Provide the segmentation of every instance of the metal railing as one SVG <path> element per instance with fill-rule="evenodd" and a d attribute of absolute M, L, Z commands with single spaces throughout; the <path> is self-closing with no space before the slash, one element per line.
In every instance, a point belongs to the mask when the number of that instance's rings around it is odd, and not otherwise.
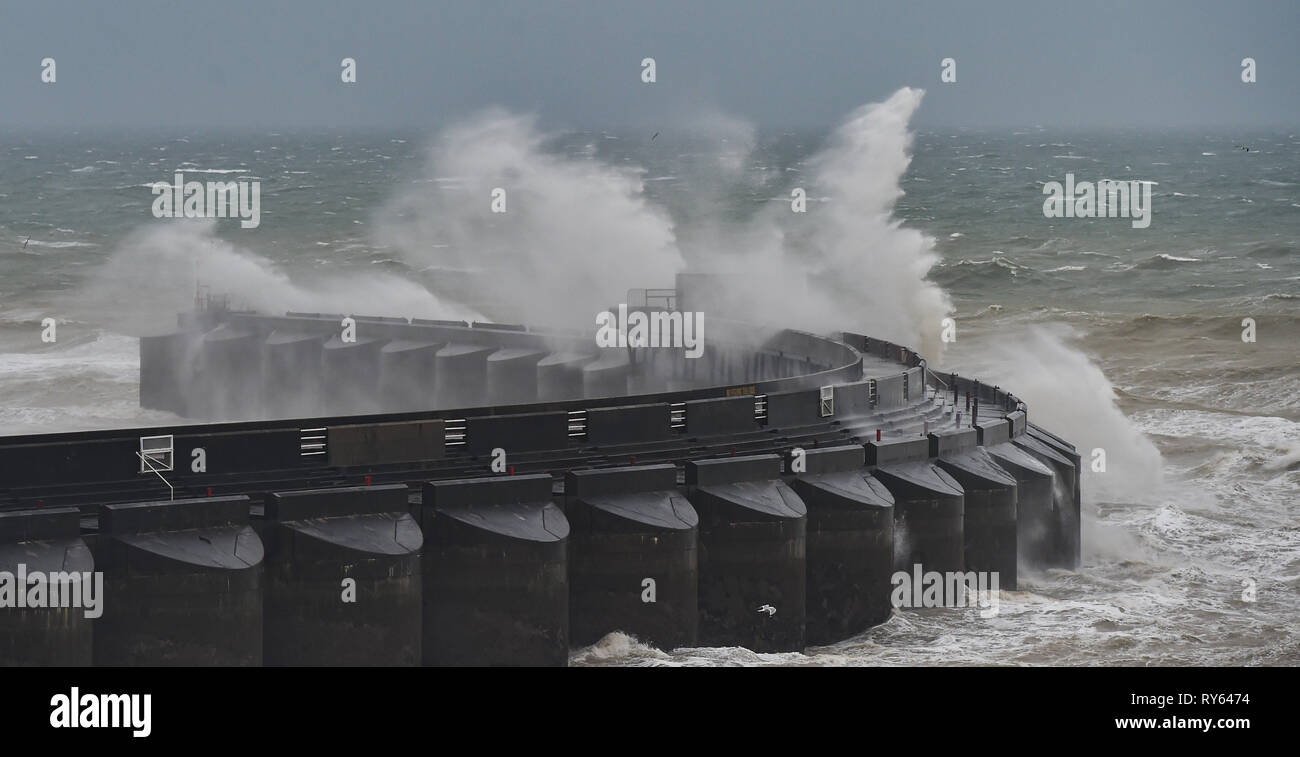
<path fill-rule="evenodd" d="M 587 410 L 568 411 L 568 437 L 572 439 L 585 439 L 587 436 Z"/>
<path fill-rule="evenodd" d="M 677 302 L 677 291 L 673 289 L 629 289 L 627 296 L 627 304 L 629 308 L 644 308 L 663 309 L 671 311 L 676 310 Z"/>
<path fill-rule="evenodd" d="M 326 427 L 300 429 L 300 457 L 306 457 L 323 455 L 327 454 L 327 431 Z"/>
<path fill-rule="evenodd" d="M 670 403 L 670 414 L 669 418 L 670 424 L 670 430 L 676 433 L 684 433 L 686 426 L 686 418 L 687 406 L 685 402 Z"/>
<path fill-rule="evenodd" d="M 467 426 L 466 419 L 447 419 L 444 424 L 444 443 L 446 447 L 450 447 L 463 446 L 467 444 Z"/>

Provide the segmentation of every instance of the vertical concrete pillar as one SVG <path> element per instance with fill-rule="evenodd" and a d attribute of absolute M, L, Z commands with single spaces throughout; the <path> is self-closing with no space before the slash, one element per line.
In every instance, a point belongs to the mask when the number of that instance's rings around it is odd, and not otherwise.
<path fill-rule="evenodd" d="M 265 496 L 266 585 L 264 663 L 271 666 L 419 666 L 422 646 L 422 533 L 408 511 L 408 487 L 399 484 L 274 492 Z"/>
<path fill-rule="evenodd" d="M 571 640 L 574 647 L 590 644 L 618 629 L 666 650 L 696 645 L 698 630 L 698 514 L 677 488 L 675 465 L 662 465 L 571 471 L 566 475 L 566 516 L 571 526 L 570 585 Z"/>
<path fill-rule="evenodd" d="M 799 497 L 780 479 L 781 461 L 777 454 L 690 461 L 686 467 L 687 496 L 700 515 L 700 642 L 714 646 L 743 646 L 755 651 L 800 651 L 805 646 L 806 556 L 807 509 Z"/>
<path fill-rule="evenodd" d="M 551 477 L 544 474 L 426 482 L 418 515 L 424 534 L 424 632 L 423 659 L 425 666 L 562 666 L 567 664 L 569 622 L 567 557 L 569 525 L 563 513 L 551 501 Z"/>
<path fill-rule="evenodd" d="M 0 608 L 0 667 L 25 666 L 66 666 L 89 667 L 92 662 L 92 625 L 95 614 L 104 611 L 103 578 L 96 584 L 94 558 L 80 535 L 78 508 L 65 507 L 0 513 L 0 574 L 11 594 Z M 28 599 L 39 599 L 41 603 L 31 607 Z"/>
<path fill-rule="evenodd" d="M 258 666 L 262 664 L 263 544 L 248 523 L 249 505 L 247 496 L 232 496 L 145 503 L 103 505 L 100 509 L 101 561 L 105 577 L 104 613 L 94 631 L 94 658 L 96 666 Z"/>
<path fill-rule="evenodd" d="M 792 477 L 789 485 L 807 506 L 807 635 L 809 644 L 825 644 L 843 640 L 887 619 L 891 611 L 891 577 L 893 569 L 894 500 L 888 489 L 865 471 L 865 450 L 860 444 L 802 450 L 787 455 L 787 469 Z"/>

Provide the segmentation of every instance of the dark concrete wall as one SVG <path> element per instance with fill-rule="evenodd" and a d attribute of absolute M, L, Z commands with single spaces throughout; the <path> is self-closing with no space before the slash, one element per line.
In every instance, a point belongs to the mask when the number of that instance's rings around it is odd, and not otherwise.
<path fill-rule="evenodd" d="M 388 464 L 413 461 L 436 460 L 445 455 L 445 428 L 442 419 L 430 420 L 336 426 L 327 427 L 327 450 L 329 465 L 341 467 Z"/>
<path fill-rule="evenodd" d="M 878 400 L 877 407 L 884 409 L 900 407 L 904 404 L 902 375 L 876 379 Z"/>
<path fill-rule="evenodd" d="M 405 340 L 395 340 L 388 342 L 380 351 L 380 362 L 379 392 L 384 411 L 425 410 L 434 408 L 434 389 L 437 351 L 445 345 L 440 343 Z"/>
<path fill-rule="evenodd" d="M 806 472 L 792 474 L 790 485 L 807 507 L 807 643 L 824 644 L 846 639 L 888 618 L 891 610 L 890 598 L 893 563 L 894 501 L 888 490 L 865 471 L 863 446 L 852 445 L 806 450 Z"/>
<path fill-rule="evenodd" d="M 487 357 L 497 351 L 496 347 L 451 342 L 439 350 L 435 358 L 435 406 L 447 408 L 480 406 L 485 403 L 487 380 Z"/>
<path fill-rule="evenodd" d="M 688 462 L 687 469 L 688 496 L 700 516 L 700 639 L 705 645 L 742 646 L 757 651 L 799 651 L 805 646 L 806 587 L 806 539 L 807 509 L 796 493 L 780 480 L 781 459 L 775 454 Z"/>
<path fill-rule="evenodd" d="M 981 448 L 974 445 L 975 432 L 973 429 L 930 435 L 933 449 L 941 453 L 935 463 L 961 485 L 965 493 L 963 532 L 966 571 L 998 573 L 1000 587 L 1010 590 L 1016 589 L 1018 579 L 1017 560 L 1018 486 L 1014 476 L 1002 468 Z"/>
<path fill-rule="evenodd" d="M 729 434 L 758 429 L 758 424 L 755 418 L 755 403 L 752 396 L 686 401 L 686 431 L 688 435 L 695 436 Z"/>
<path fill-rule="evenodd" d="M 819 390 L 798 391 L 767 394 L 767 426 L 772 427 L 782 427 L 814 424 L 820 420 L 819 409 Z"/>
<path fill-rule="evenodd" d="M 910 572 L 915 564 L 923 565 L 923 571 L 963 571 L 965 562 L 963 529 L 964 517 L 964 492 L 960 484 L 941 469 L 931 463 L 928 456 L 929 439 L 922 439 L 889 442 L 871 442 L 866 445 L 868 464 L 875 464 L 874 475 L 888 488 L 895 500 L 895 568 Z"/>
<path fill-rule="evenodd" d="M 524 416 L 496 416 L 474 417 L 466 419 L 467 448 L 472 455 L 490 454 L 495 447 L 506 450 L 508 461 L 509 455 L 526 451 L 563 449 L 569 445 L 568 414 L 561 412 L 531 414 Z"/>
<path fill-rule="evenodd" d="M 195 332 L 181 331 L 161 335 L 140 337 L 140 366 L 139 399 L 141 407 L 166 411 L 185 416 L 190 414 L 185 395 L 185 388 L 192 379 L 194 368 L 190 351 L 198 336 Z"/>
<path fill-rule="evenodd" d="M 1032 427 L 1029 432 L 1013 440 L 1012 444 L 1028 452 L 1052 469 L 1054 474 L 1053 501 L 1053 544 L 1046 558 L 1048 566 L 1070 569 L 1077 567 L 1079 561 L 1080 501 L 1077 491 L 1079 472 L 1078 456 L 1052 439 L 1034 433 Z"/>
<path fill-rule="evenodd" d="M 697 645 L 698 636 L 698 514 L 676 487 L 676 468 L 672 464 L 569 472 L 566 477 L 565 511 L 571 526 L 570 575 L 571 645 L 578 646 L 593 643 L 612 631 L 621 631 L 665 649 Z"/>
<path fill-rule="evenodd" d="M 571 400 L 583 397 L 583 366 L 592 361 L 594 356 L 578 353 L 554 353 L 544 358 L 538 363 L 537 372 L 538 399 L 542 402 Z"/>
<path fill-rule="evenodd" d="M 537 363 L 548 354 L 545 350 L 522 348 L 501 349 L 489 357 L 487 363 L 487 402 L 494 404 L 519 404 L 536 402 L 538 398 Z"/>
<path fill-rule="evenodd" d="M 100 511 L 101 530 L 105 536 L 95 560 L 105 573 L 104 613 L 94 630 L 94 661 L 98 666 L 259 666 L 262 662 L 263 544 L 248 523 L 247 496 L 103 506 Z"/>
<path fill-rule="evenodd" d="M 839 385 L 834 388 L 834 413 L 836 417 L 847 417 L 869 415 L 874 411 L 869 395 L 869 381 L 862 381 L 849 384 Z"/>
<path fill-rule="evenodd" d="M 264 620 L 264 663 L 269 666 L 419 666 L 422 647 L 422 533 L 408 511 L 408 490 L 405 484 L 275 492 L 266 496 L 266 596 Z"/>
<path fill-rule="evenodd" d="M 1053 474 L 1051 469 L 1026 452 L 1012 444 L 1005 442 L 983 448 L 998 465 L 1014 477 L 1017 483 L 1017 563 L 1029 568 L 1041 569 L 1051 565 L 1056 542 L 1053 503 Z"/>
<path fill-rule="evenodd" d="M 318 333 L 286 332 L 271 332 L 262 345 L 262 409 L 264 417 L 277 418 L 309 417 L 320 414 L 324 385 L 320 366 L 323 359 L 323 346 L 328 336 Z"/>
<path fill-rule="evenodd" d="M 27 592 L 29 587 L 18 583 L 21 565 L 25 574 L 42 573 L 48 580 L 56 573 L 93 573 L 96 567 L 90 550 L 80 535 L 78 510 L 74 508 L 51 508 L 46 510 L 0 512 L 0 570 L 12 574 L 16 591 Z M 64 607 L 0 607 L 0 667 L 21 666 L 66 666 L 89 667 L 92 662 L 92 618 L 87 617 L 88 607 L 71 607 L 69 602 L 61 602 Z M 82 583 L 81 602 L 86 605 L 86 586 Z M 74 587 L 60 581 L 60 593 Z M 99 608 L 103 608 L 104 596 L 98 596 Z M 17 595 L 11 598 L 17 605 Z"/>
<path fill-rule="evenodd" d="M 569 525 L 563 513 L 551 501 L 551 476 L 536 475 L 429 482 L 425 484 L 422 503 L 417 511 L 424 534 L 424 626 L 423 661 L 425 665 L 510 665 L 531 666 L 567 664 L 569 622 L 568 547 Z"/>
<path fill-rule="evenodd" d="M 323 394 L 326 406 L 335 412 L 351 414 L 375 413 L 384 409 L 379 387 L 381 368 L 381 351 L 387 340 L 359 337 L 355 341 L 345 342 L 336 335 L 324 344 L 322 350 L 322 360 Z"/>
<path fill-rule="evenodd" d="M 201 417 L 215 419 L 239 419 L 257 417 L 262 409 L 262 339 L 259 334 L 226 324 L 222 324 L 206 334 L 200 341 L 195 378 L 190 384 L 194 391 L 190 393 L 186 404 L 188 409 L 196 410 Z"/>
<path fill-rule="evenodd" d="M 592 445 L 613 445 L 669 439 L 671 435 L 669 404 L 665 403 L 607 408 L 594 408 L 586 412 L 587 442 Z"/>

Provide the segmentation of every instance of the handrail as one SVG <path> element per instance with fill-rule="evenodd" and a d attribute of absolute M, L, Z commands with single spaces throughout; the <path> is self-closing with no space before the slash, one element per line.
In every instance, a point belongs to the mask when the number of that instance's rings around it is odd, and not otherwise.
<path fill-rule="evenodd" d="M 148 457 L 142 453 L 137 451 L 136 453 L 146 467 L 163 481 L 169 488 L 169 501 L 174 501 L 174 488 L 161 473 L 158 469 L 154 468 Z"/>

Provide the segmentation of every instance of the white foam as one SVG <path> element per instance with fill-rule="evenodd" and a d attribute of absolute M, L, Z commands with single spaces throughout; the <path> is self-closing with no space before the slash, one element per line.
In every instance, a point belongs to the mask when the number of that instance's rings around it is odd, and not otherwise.
<path fill-rule="evenodd" d="M 980 378 L 983 383 L 1003 386 L 1027 403 L 1030 421 L 1066 436 L 1076 446 L 1083 460 L 1083 493 L 1085 501 L 1131 501 L 1156 489 L 1162 483 L 1162 458 L 1156 447 L 1117 406 L 1113 384 L 1086 355 L 1068 344 L 1078 333 L 1062 324 L 1018 326 L 1004 325 L 993 334 L 969 337 L 956 343 L 961 362 L 949 365 L 946 358 L 942 369 Z M 1099 448 L 1106 450 L 1107 473 L 1095 475 L 1091 470 L 1092 450 Z"/>
<path fill-rule="evenodd" d="M 216 222 L 211 218 L 150 224 L 136 230 L 124 241 L 73 305 L 88 315 L 129 333 L 157 332 L 174 323 L 176 313 L 192 307 L 196 280 L 209 287 L 213 293 L 229 295 L 233 306 L 250 308 L 269 313 L 282 313 L 289 310 L 446 319 L 483 319 L 474 310 L 441 301 L 421 285 L 395 275 L 369 270 L 338 269 L 292 278 L 269 260 L 216 236 Z"/>
<path fill-rule="evenodd" d="M 44 247 L 54 249 L 85 248 L 97 247 L 100 246 L 94 243 L 75 241 L 46 241 L 34 239 L 26 240 L 27 246 L 36 247 Z"/>
<path fill-rule="evenodd" d="M 203 169 L 186 167 L 176 169 L 177 172 L 186 173 L 215 174 L 235 174 L 247 172 L 249 169 L 245 168 L 235 169 Z"/>

